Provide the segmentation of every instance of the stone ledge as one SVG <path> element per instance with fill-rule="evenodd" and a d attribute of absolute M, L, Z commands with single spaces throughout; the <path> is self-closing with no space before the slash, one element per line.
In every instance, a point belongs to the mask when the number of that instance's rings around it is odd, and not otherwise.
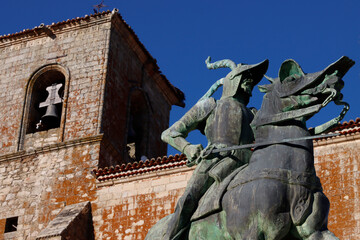
<path fill-rule="evenodd" d="M 110 22 L 112 16 L 110 11 L 91 15 L 86 15 L 83 17 L 81 17 L 47 25 L 44 27 L 53 31 L 54 31 L 54 34 L 59 34 L 83 28 L 88 27 L 99 25 L 103 23 Z M 27 41 L 33 40 L 49 36 L 44 32 L 40 26 L 30 29 L 26 29 L 22 31 L 15 33 L 11 34 L 7 34 L 0 36 L 0 47 L 6 47 Z M 66 26 L 65 28 L 62 26 Z"/>
<path fill-rule="evenodd" d="M 314 148 L 321 146 L 327 145 L 336 144 L 348 141 L 352 141 L 360 139 L 360 134 L 358 133 L 352 133 L 350 134 L 342 135 L 335 137 L 330 138 L 321 140 L 313 141 L 313 144 Z"/>
<path fill-rule="evenodd" d="M 19 234 L 15 231 L 16 232 L 12 232 L 4 233 L 3 238 L 4 236 L 3 240 L 13 240 L 17 239 L 18 235 Z"/>
<path fill-rule="evenodd" d="M 96 183 L 97 188 L 109 186 L 126 183 L 146 179 L 163 176 L 172 175 L 178 173 L 185 172 L 194 171 L 196 166 L 191 167 L 183 166 L 173 168 L 169 169 L 163 169 L 152 172 L 145 173 L 116 179 L 105 180 L 101 181 L 101 182 L 97 180 Z"/>
<path fill-rule="evenodd" d="M 67 141 L 48 145 L 43 147 L 32 149 L 27 151 L 23 150 L 18 152 L 2 155 L 0 157 L 0 163 L 2 162 L 25 157 L 41 153 L 49 152 L 55 150 L 72 147 L 75 146 L 80 145 L 97 142 L 101 141 L 103 138 L 103 134 L 99 134 L 94 136 L 81 138 Z"/>

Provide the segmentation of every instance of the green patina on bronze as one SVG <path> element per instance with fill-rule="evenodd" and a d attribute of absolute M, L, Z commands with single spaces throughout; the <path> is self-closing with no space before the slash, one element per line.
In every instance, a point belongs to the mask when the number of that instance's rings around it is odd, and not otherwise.
<path fill-rule="evenodd" d="M 191 229 L 189 233 L 189 239 L 204 240 L 231 240 L 233 239 L 230 235 L 225 226 L 226 226 L 226 214 L 223 210 L 219 215 L 212 219 L 213 218 L 202 220 L 204 221 L 200 220 L 195 222 L 191 225 Z"/>
<path fill-rule="evenodd" d="M 190 225 L 190 220 L 197 207 L 199 200 L 208 189 L 216 182 L 220 182 L 235 170 L 247 163 L 251 155 L 250 149 L 243 149 L 230 152 L 206 155 L 204 155 L 207 149 L 227 147 L 228 146 L 245 144 L 253 142 L 254 138 L 250 125 L 254 115 L 254 111 L 246 107 L 252 92 L 253 88 L 262 78 L 268 67 L 268 59 L 256 65 L 236 64 L 232 61 L 227 59 L 210 64 L 210 57 L 205 60 L 206 66 L 210 69 L 214 69 L 222 67 L 227 67 L 232 70 L 227 76 L 214 83 L 207 92 L 180 120 L 176 122 L 168 129 L 162 133 L 162 139 L 178 150 L 186 154 L 188 158 L 188 166 L 197 165 L 183 196 L 178 201 L 175 212 L 167 218 L 167 226 L 159 239 L 186 239 L 181 235 Z M 186 139 L 189 132 L 198 129 L 207 137 L 208 144 L 205 150 L 202 145 L 189 143 Z M 218 101 L 210 96 L 221 86 L 223 86 L 222 96 Z M 148 234 L 147 239 L 153 239 L 155 230 L 162 227 L 155 227 L 155 229 Z"/>
<path fill-rule="evenodd" d="M 342 100 L 341 90 L 344 85 L 342 78 L 354 63 L 350 58 L 343 57 L 320 72 L 305 74 L 298 63 L 293 60 L 287 60 L 281 65 L 278 78 L 268 78 L 271 84 L 259 86 L 260 91 L 265 93 L 262 105 L 259 111 L 246 107 L 254 86 L 261 80 L 267 69 L 268 61 L 253 65 L 237 64 L 227 59 L 212 64 L 209 57 L 205 62 L 209 69 L 228 67 L 232 70 L 227 76 L 214 83 L 206 93 L 185 115 L 162 134 L 163 140 L 188 156 L 188 166 L 197 165 L 183 195 L 179 200 L 174 213 L 160 220 L 149 232 L 146 239 L 179 240 L 221 239 L 225 240 L 236 239 L 278 240 L 285 239 L 302 239 L 337 240 L 336 236 L 327 229 L 327 217 L 329 209 L 329 201 L 322 191 L 321 184 L 315 173 L 312 139 L 308 136 L 325 132 L 337 125 L 349 109 L 349 105 Z M 327 105 L 331 101 L 344 107 L 338 116 L 321 125 L 309 130 L 305 122 Z M 208 146 L 204 149 L 202 145 L 189 143 L 186 139 L 189 132 L 198 129 L 208 138 Z M 232 146 L 250 144 L 255 140 L 257 144 L 254 150 L 231 148 L 233 151 L 212 151 Z M 211 97 L 220 86 L 224 86 L 221 98 L 217 100 Z M 283 142 L 282 139 L 300 139 L 293 142 Z"/>

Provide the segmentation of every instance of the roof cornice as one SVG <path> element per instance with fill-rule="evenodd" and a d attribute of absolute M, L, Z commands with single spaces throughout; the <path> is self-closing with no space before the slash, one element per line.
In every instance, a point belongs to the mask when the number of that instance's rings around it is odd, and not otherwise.
<path fill-rule="evenodd" d="M 137 55 L 144 65 L 147 71 L 152 78 L 156 81 L 158 85 L 169 101 L 171 105 L 175 105 L 183 107 L 186 106 L 184 102 L 185 98 L 184 93 L 173 85 L 170 82 L 166 77 L 161 71 L 159 67 L 155 58 L 153 58 L 149 51 L 145 47 L 136 34 L 132 28 L 131 28 L 117 11 L 113 10 L 113 16 L 118 16 L 112 18 L 113 26 L 119 28 L 120 31 L 126 31 L 128 32 L 126 40 L 127 40 L 129 45 Z"/>
<path fill-rule="evenodd" d="M 48 30 L 55 34 L 71 31 L 78 28 L 85 28 L 90 26 L 88 25 L 94 25 L 99 24 L 103 22 L 110 21 L 111 17 L 111 11 L 105 11 L 97 14 L 87 15 L 83 17 L 79 17 L 72 19 L 68 19 L 68 20 L 50 24 L 50 25 L 41 24 L 33 29 L 25 29 L 19 32 L 14 33 L 0 36 L 0 48 L 9 44 L 15 44 L 18 42 L 28 41 L 31 40 L 48 36 L 45 30 Z"/>
<path fill-rule="evenodd" d="M 138 162 L 129 163 L 125 164 L 102 168 L 93 169 L 92 171 L 95 175 L 98 181 L 103 181 L 120 178 L 132 176 L 142 174 L 153 172 L 160 170 L 170 169 L 186 165 L 187 159 L 186 155 L 182 154 L 175 154 L 177 155 L 167 157 L 167 156 L 149 159 L 145 160 L 146 161 L 141 160 Z"/>
<path fill-rule="evenodd" d="M 174 156 L 153 158 L 142 161 L 114 166 L 107 167 L 103 168 L 94 169 L 93 172 L 99 182 L 108 182 L 103 184 L 104 186 L 110 184 L 109 181 L 115 181 L 115 179 L 121 179 L 132 176 L 136 176 L 151 172 L 162 171 L 176 167 L 185 167 L 187 158 L 185 154 L 178 155 L 178 154 Z M 313 141 L 315 148 L 321 146 L 336 144 L 343 142 L 350 141 L 360 140 L 360 117 L 355 120 L 351 120 L 348 122 L 343 122 L 336 127 L 330 132 L 334 132 L 341 134 L 334 137 L 317 139 Z"/>
<path fill-rule="evenodd" d="M 25 29 L 19 32 L 0 36 L 0 48 L 4 48 L 12 45 L 21 43 L 46 37 L 56 37 L 57 34 L 65 33 L 79 29 L 86 28 L 103 23 L 112 21 L 121 25 L 128 31 L 131 39 L 138 46 L 134 48 L 140 58 L 141 54 L 151 60 L 152 68 L 151 68 L 156 75 L 154 77 L 160 87 L 162 86 L 163 91 L 172 104 L 184 107 L 185 106 L 184 101 L 185 97 L 183 92 L 171 84 L 169 80 L 161 72 L 156 61 L 147 50 L 135 33 L 118 12 L 119 10 L 115 9 L 111 11 L 106 11 L 99 13 L 76 18 L 54 23 L 50 25 L 41 24 L 33 29 Z M 169 89 L 173 93 L 169 95 Z"/>

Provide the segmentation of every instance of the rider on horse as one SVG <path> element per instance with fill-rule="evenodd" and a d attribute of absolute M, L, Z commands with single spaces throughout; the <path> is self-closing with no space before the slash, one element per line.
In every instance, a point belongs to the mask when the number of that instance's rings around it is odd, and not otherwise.
<path fill-rule="evenodd" d="M 178 202 L 175 211 L 170 217 L 167 226 L 166 234 L 160 239 L 179 239 L 182 234 L 188 227 L 190 220 L 198 205 L 198 202 L 210 186 L 215 182 L 220 182 L 227 176 L 236 169 L 248 163 L 251 153 L 251 149 L 244 149 L 204 156 L 204 154 L 207 150 L 217 148 L 222 148 L 230 146 L 252 143 L 254 139 L 250 124 L 254 116 L 254 109 L 246 108 L 254 86 L 260 81 L 267 70 L 268 66 L 268 59 L 262 62 L 254 65 L 236 64 L 230 60 L 224 60 L 210 63 L 210 56 L 206 61 L 208 69 L 215 69 L 221 67 L 228 67 L 232 70 L 226 77 L 221 79 L 211 87 L 207 94 L 196 103 L 180 120 L 176 122 L 168 129 L 163 132 L 162 139 L 178 150 L 186 154 L 188 158 L 188 165 L 198 164 L 186 188 L 184 193 Z M 195 145 L 191 144 L 185 139 L 190 131 L 198 128 L 206 137 L 208 141 L 208 145 L 204 150 L 201 144 Z M 216 100 L 210 97 L 219 86 L 223 84 L 223 91 L 220 100 Z"/>

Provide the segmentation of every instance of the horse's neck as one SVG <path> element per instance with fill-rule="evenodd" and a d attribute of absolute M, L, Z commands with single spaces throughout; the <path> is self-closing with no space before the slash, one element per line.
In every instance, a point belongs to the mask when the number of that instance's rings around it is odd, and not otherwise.
<path fill-rule="evenodd" d="M 277 126 L 271 125 L 273 126 L 262 126 L 255 131 L 255 139 L 256 143 L 264 142 L 264 145 L 256 147 L 250 160 L 249 165 L 252 170 L 271 169 L 285 169 L 298 172 L 314 172 L 313 144 L 312 140 L 297 140 L 299 138 L 311 135 L 306 128 L 295 125 Z M 278 143 L 286 139 L 286 142 Z"/>
<path fill-rule="evenodd" d="M 259 143 L 262 142 L 276 141 L 280 141 L 284 139 L 291 139 L 298 138 L 306 136 L 309 136 L 310 134 L 306 128 L 300 124 L 296 124 L 296 122 L 295 121 L 293 125 L 267 125 L 259 127 L 255 130 L 255 141 Z"/>

